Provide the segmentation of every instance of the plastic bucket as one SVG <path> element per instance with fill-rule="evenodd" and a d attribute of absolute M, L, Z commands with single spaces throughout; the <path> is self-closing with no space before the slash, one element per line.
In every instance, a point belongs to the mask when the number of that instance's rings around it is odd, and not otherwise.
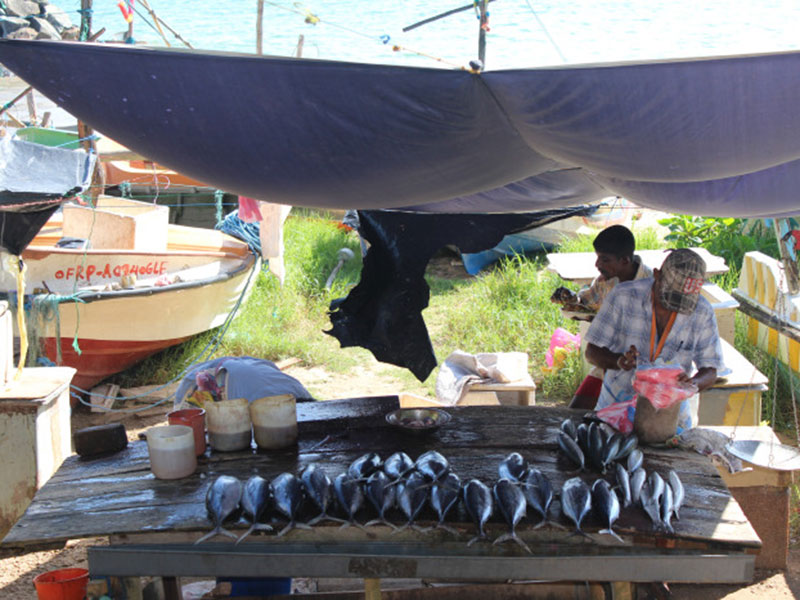
<path fill-rule="evenodd" d="M 296 401 L 294 396 L 289 394 L 259 398 L 252 402 L 249 407 L 255 441 L 259 448 L 266 449 L 279 449 L 291 446 L 296 443 L 298 434 L 296 412 Z"/>
<path fill-rule="evenodd" d="M 193 428 L 183 425 L 168 425 L 149 428 L 146 433 L 151 469 L 154 475 L 160 479 L 177 479 L 189 476 L 196 470 L 197 464 Z"/>
<path fill-rule="evenodd" d="M 203 454 L 206 448 L 205 425 L 205 417 L 206 411 L 199 408 L 193 408 L 174 411 L 167 414 L 169 425 L 183 425 L 191 427 L 194 434 L 195 452 L 198 457 Z"/>
<path fill-rule="evenodd" d="M 39 600 L 83 600 L 86 595 L 89 578 L 89 570 L 82 568 L 66 568 L 43 573 L 35 577 L 33 581 Z"/>
<path fill-rule="evenodd" d="M 241 398 L 205 403 L 205 409 L 207 413 L 207 422 L 209 443 L 215 451 L 234 451 L 243 450 L 251 446 L 252 432 L 252 426 L 248 400 Z"/>

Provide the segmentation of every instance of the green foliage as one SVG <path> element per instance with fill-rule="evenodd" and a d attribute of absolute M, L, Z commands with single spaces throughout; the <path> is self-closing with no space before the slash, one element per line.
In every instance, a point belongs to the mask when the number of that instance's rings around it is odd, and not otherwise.
<path fill-rule="evenodd" d="M 728 276 L 716 279 L 715 282 L 728 292 L 736 286 L 744 254 L 750 251 L 758 250 L 775 258 L 779 257 L 776 237 L 773 232 L 759 221 L 755 222 L 736 218 L 715 218 L 684 215 L 676 215 L 659 220 L 659 224 L 666 226 L 671 231 L 664 239 L 674 247 L 703 247 L 711 253 L 724 258 L 730 270 Z"/>
<path fill-rule="evenodd" d="M 659 249 L 667 247 L 660 233 L 655 229 L 650 227 L 644 228 L 637 228 L 634 226 L 632 230 L 635 237 L 637 250 Z M 573 237 L 563 239 L 558 248 L 558 252 L 594 252 L 593 241 L 599 231 L 583 234 Z"/>

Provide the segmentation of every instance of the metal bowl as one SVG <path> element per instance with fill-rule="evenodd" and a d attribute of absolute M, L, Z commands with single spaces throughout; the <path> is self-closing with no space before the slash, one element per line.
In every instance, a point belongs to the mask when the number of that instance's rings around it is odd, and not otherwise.
<path fill-rule="evenodd" d="M 385 418 L 388 423 L 406 433 L 414 435 L 424 435 L 437 430 L 451 419 L 450 414 L 442 410 L 433 408 L 402 408 L 387 414 Z"/>

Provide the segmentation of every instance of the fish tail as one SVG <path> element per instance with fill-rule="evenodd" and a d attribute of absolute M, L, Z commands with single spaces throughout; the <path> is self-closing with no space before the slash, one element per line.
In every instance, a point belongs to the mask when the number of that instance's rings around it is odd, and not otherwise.
<path fill-rule="evenodd" d="M 384 521 L 381 519 L 374 519 L 369 521 L 364 524 L 364 527 L 369 527 L 378 524 L 382 524 Z"/>
<path fill-rule="evenodd" d="M 410 527 L 419 532 L 427 532 L 433 529 L 433 527 L 424 527 L 414 524 Z"/>
<path fill-rule="evenodd" d="M 514 535 L 513 534 L 509 532 L 510 533 L 505 533 L 496 538 L 492 545 L 497 545 L 507 541 L 513 539 Z"/>
<path fill-rule="evenodd" d="M 277 537 L 281 537 L 283 536 L 295 527 L 295 523 L 293 521 L 289 523 L 277 534 Z"/>
<path fill-rule="evenodd" d="M 482 532 L 480 532 L 480 533 L 468 541 L 467 544 L 468 547 L 472 545 L 474 543 L 480 540 L 484 540 L 486 539 L 486 535 Z"/>
<path fill-rule="evenodd" d="M 238 535 L 232 532 L 220 527 L 219 532 L 219 534 L 236 539 L 240 538 L 239 537 Z"/>
<path fill-rule="evenodd" d="M 622 543 L 624 543 L 624 540 L 615 532 L 610 528 L 606 529 L 602 529 L 597 533 L 602 534 L 606 534 L 610 535 Z"/>
<path fill-rule="evenodd" d="M 311 530 L 312 528 L 310 524 L 302 522 L 295 522 L 294 525 L 297 528 L 307 530 Z"/>
<path fill-rule="evenodd" d="M 410 522 L 405 524 L 400 527 L 395 529 L 395 530 L 390 534 L 393 535 L 402 531 L 406 529 L 410 526 L 411 523 Z"/>
<path fill-rule="evenodd" d="M 454 535 L 458 535 L 458 531 L 446 525 L 442 522 L 440 521 L 435 527 L 435 529 L 442 529 Z"/>
<path fill-rule="evenodd" d="M 221 528 L 222 527 L 218 526 L 208 533 L 204 535 L 196 541 L 195 540 L 194 545 L 200 544 L 202 542 L 212 538 L 221 532 Z"/>
<path fill-rule="evenodd" d="M 236 540 L 235 545 L 237 545 L 240 543 L 253 532 L 255 531 L 257 527 L 255 523 L 253 523 L 249 529 L 240 537 Z"/>

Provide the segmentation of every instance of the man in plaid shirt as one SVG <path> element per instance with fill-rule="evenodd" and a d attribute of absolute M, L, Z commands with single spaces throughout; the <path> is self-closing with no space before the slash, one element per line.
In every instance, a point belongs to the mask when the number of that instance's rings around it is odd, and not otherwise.
<path fill-rule="evenodd" d="M 721 345 L 715 315 L 709 302 L 699 294 L 705 278 L 705 263 L 699 255 L 689 249 L 678 249 L 670 252 L 660 269 L 654 269 L 653 277 L 618 284 L 609 294 L 585 336 L 587 342 L 586 357 L 591 364 L 606 370 L 597 409 L 631 399 L 634 393 L 632 386 L 635 369 L 638 363 L 653 363 L 658 359 L 665 364 L 678 364 L 685 370 L 679 380 L 695 384 L 699 392 L 715 383 L 718 371 L 724 368 Z M 692 426 L 688 403 L 684 401 L 679 419 L 679 427 L 684 428 Z M 695 365 L 698 370 L 690 376 Z"/>
<path fill-rule="evenodd" d="M 639 256 L 635 256 L 635 240 L 631 230 L 621 225 L 614 225 L 603 230 L 594 239 L 593 244 L 597 257 L 595 265 L 600 273 L 588 288 L 581 289 L 576 295 L 566 288 L 558 288 L 553 295 L 553 300 L 566 302 L 565 309 L 573 302 L 597 312 L 610 291 L 620 282 L 649 277 L 653 274 L 650 268 L 643 264 Z M 571 408 L 594 409 L 600 392 L 603 378 L 603 369 L 593 368 L 580 385 L 570 404 Z"/>

